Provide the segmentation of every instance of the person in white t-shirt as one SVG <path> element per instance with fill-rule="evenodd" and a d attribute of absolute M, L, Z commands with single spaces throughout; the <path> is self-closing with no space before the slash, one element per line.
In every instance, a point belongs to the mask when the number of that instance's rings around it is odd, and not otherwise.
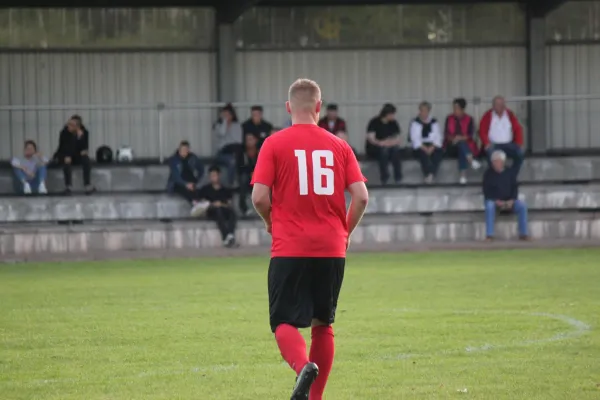
<path fill-rule="evenodd" d="M 23 156 L 15 156 L 11 161 L 14 174 L 17 180 L 17 188 L 19 193 L 27 195 L 34 193 L 41 194 L 47 194 L 47 190 L 45 181 L 46 177 L 46 166 L 48 162 L 47 158 L 38 153 L 37 146 L 33 140 L 27 140 L 24 145 Z"/>
<path fill-rule="evenodd" d="M 512 161 L 512 168 L 517 175 L 522 165 L 524 156 L 523 147 L 523 129 L 516 116 L 511 110 L 506 107 L 505 100 L 502 96 L 496 96 L 493 101 L 493 107 L 483 115 L 480 124 L 480 138 L 483 146 L 489 158 L 495 150 L 502 150 Z"/>

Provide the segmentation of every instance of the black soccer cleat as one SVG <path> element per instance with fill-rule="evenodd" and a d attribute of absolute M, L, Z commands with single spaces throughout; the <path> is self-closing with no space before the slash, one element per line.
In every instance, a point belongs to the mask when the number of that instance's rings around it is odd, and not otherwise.
<path fill-rule="evenodd" d="M 309 362 L 304 367 L 296 379 L 296 383 L 290 399 L 291 400 L 308 400 L 309 396 L 310 389 L 317 377 L 319 372 L 318 366 L 315 363 Z"/>

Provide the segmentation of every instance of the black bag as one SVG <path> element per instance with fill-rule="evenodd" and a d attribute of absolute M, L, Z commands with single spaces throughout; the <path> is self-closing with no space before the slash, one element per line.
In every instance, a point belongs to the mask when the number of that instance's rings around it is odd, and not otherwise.
<path fill-rule="evenodd" d="M 113 152 L 111 148 L 105 145 L 103 145 L 98 148 L 96 152 L 96 162 L 100 164 L 109 164 L 113 162 Z"/>

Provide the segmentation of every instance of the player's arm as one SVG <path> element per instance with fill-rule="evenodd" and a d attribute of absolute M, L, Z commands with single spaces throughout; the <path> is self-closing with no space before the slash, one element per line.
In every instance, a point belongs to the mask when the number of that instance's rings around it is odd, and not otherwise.
<path fill-rule="evenodd" d="M 252 203 L 257 212 L 264 221 L 268 232 L 270 233 L 271 225 L 271 205 L 270 192 L 274 182 L 275 176 L 275 153 L 272 144 L 272 137 L 268 137 L 263 144 L 259 153 L 257 162 L 252 177 L 252 183 L 253 187 L 252 196 Z"/>
<path fill-rule="evenodd" d="M 360 222 L 364 214 L 368 204 L 369 195 L 365 183 L 366 180 L 363 175 L 355 155 L 350 146 L 348 144 L 346 151 L 347 154 L 346 159 L 346 186 L 351 198 L 350 206 L 348 210 L 346 219 L 349 237 L 351 235 Z"/>

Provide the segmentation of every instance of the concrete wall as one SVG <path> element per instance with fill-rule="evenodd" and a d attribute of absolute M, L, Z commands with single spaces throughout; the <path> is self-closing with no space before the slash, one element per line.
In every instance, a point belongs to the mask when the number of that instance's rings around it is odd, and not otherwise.
<path fill-rule="evenodd" d="M 600 44 L 570 44 L 568 45 L 550 45 L 547 52 L 548 78 L 548 90 L 550 95 L 593 94 L 600 94 Z M 595 100 L 561 101 L 552 101 L 547 103 L 548 117 L 548 141 L 550 149 L 564 148 L 575 149 L 600 148 L 600 99 Z"/>
<path fill-rule="evenodd" d="M 316 80 L 321 84 L 324 99 L 331 102 L 374 101 L 378 103 L 370 106 L 340 106 L 340 114 L 348 121 L 352 144 L 363 149 L 365 129 L 369 119 L 378 113 L 381 107 L 380 101 L 392 101 L 398 104 L 398 120 L 406 133 L 410 120 L 416 116 L 418 100 L 433 101 L 433 114 L 442 120 L 451 111 L 451 104 L 434 101 L 462 96 L 469 98 L 476 96 L 489 97 L 499 94 L 510 96 L 522 96 L 526 94 L 526 66 L 525 47 L 483 47 L 472 48 L 374 50 L 260 51 L 245 51 L 237 53 L 236 65 L 237 73 L 236 81 L 237 101 L 260 101 L 281 102 L 281 106 L 274 106 L 266 108 L 266 116 L 276 124 L 283 124 L 287 117 L 283 106 L 290 83 L 298 77 L 309 77 Z M 522 119 L 526 119 L 526 104 L 510 104 Z M 403 99 L 412 99 L 411 104 L 401 105 L 397 102 Z M 484 103 L 477 112 L 482 113 L 489 105 Z M 475 114 L 476 110 L 470 104 L 469 111 Z M 248 112 L 240 109 L 242 116 Z"/>
<path fill-rule="evenodd" d="M 39 105 L 107 105 L 124 104 L 128 105 L 182 102 L 210 102 L 215 100 L 215 56 L 209 52 L 40 52 L 22 53 L 3 53 L 0 59 L 0 106 Z M 59 132 L 68 117 L 79 112 L 90 132 L 92 149 L 104 144 L 115 148 L 124 144 L 133 146 L 138 157 L 155 157 L 159 155 L 158 126 L 158 113 L 155 109 L 137 110 L 109 110 L 89 111 L 74 107 L 66 110 L 0 111 L 0 159 L 6 159 L 16 152 L 20 152 L 25 139 L 36 139 L 41 150 L 48 154 L 55 150 Z M 216 114 L 214 110 L 178 110 L 165 112 L 163 153 L 171 153 L 181 139 L 188 139 L 194 148 L 201 152 L 210 153 L 210 126 Z"/>

